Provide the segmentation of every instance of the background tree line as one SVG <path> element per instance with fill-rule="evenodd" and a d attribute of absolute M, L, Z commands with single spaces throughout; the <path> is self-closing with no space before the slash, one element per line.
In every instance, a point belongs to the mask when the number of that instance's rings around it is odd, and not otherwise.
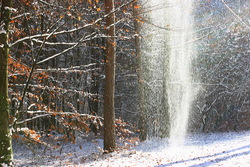
<path fill-rule="evenodd" d="M 250 29 L 248 20 L 249 14 L 249 2 L 244 0 L 236 1 L 214 1 L 212 2 L 204 0 L 196 7 L 195 18 L 197 29 L 202 29 L 205 31 L 200 31 L 198 34 L 205 37 L 197 42 L 197 55 L 193 61 L 193 74 L 194 82 L 199 88 L 199 92 L 193 105 L 193 113 L 190 122 L 190 131 L 194 131 L 211 132 L 220 131 L 224 132 L 229 131 L 237 131 L 249 129 L 249 114 L 250 96 L 249 87 L 250 83 L 249 72 L 250 71 L 249 64 L 250 60 L 249 53 L 249 35 Z"/>

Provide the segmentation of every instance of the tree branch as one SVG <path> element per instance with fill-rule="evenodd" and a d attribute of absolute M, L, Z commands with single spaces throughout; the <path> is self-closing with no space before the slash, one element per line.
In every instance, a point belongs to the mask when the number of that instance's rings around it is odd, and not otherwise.
<path fill-rule="evenodd" d="M 99 116 L 97 116 L 86 114 L 73 113 L 69 112 L 49 112 L 41 110 L 37 110 L 39 111 L 27 111 L 27 113 L 32 114 L 36 114 L 45 113 L 42 115 L 38 115 L 31 118 L 26 119 L 22 121 L 16 123 L 16 125 L 20 125 L 33 120 L 49 116 L 62 115 L 68 115 L 80 117 L 85 117 L 87 119 L 100 119 L 102 120 L 103 118 Z"/>
<path fill-rule="evenodd" d="M 120 6 L 114 10 L 110 12 L 110 13 L 103 16 L 91 23 L 90 23 L 78 28 L 74 28 L 70 30 L 65 30 L 56 32 L 55 31 L 53 35 L 58 35 L 72 33 L 82 30 L 86 28 L 88 28 L 94 25 L 103 20 L 107 17 L 113 13 L 114 13 L 120 10 L 124 7 L 136 1 L 137 0 L 134 0 L 130 1 Z M 11 44 L 8 45 L 11 47 L 12 47 L 24 41 L 37 38 L 41 38 L 46 37 L 50 35 L 50 33 L 46 33 L 44 34 L 39 34 L 35 35 L 22 38 L 18 40 Z"/>

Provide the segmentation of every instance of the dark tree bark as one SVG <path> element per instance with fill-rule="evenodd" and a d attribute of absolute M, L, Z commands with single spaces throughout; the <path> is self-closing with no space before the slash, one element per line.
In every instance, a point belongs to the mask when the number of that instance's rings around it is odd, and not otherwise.
<path fill-rule="evenodd" d="M 3 164 L 6 164 L 11 167 L 13 158 L 12 155 L 12 150 L 11 135 L 9 125 L 9 114 L 8 93 L 8 56 L 9 52 L 8 39 L 9 26 L 11 9 L 11 0 L 2 0 L 1 14 L 0 19 L 0 28 L 1 26 L 0 33 L 0 167 L 2 163 Z"/>
<path fill-rule="evenodd" d="M 115 14 L 111 13 L 114 8 L 114 0 L 105 0 L 105 10 L 106 14 L 110 14 L 109 15 L 106 19 L 107 36 L 111 37 L 107 38 L 106 45 L 106 63 L 105 70 L 104 101 L 104 150 L 110 152 L 114 151 L 115 147 L 115 122 L 114 101 L 115 79 L 115 59 L 116 45 L 114 35 L 115 37 Z"/>

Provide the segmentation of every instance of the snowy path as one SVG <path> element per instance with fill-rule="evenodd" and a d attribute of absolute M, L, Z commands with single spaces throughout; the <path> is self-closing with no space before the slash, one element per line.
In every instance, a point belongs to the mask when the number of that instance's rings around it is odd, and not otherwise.
<path fill-rule="evenodd" d="M 163 167 L 167 166 L 180 167 L 194 167 L 203 166 L 201 167 L 210 166 L 241 167 L 246 167 L 250 166 L 250 132 L 245 133 L 234 133 L 212 134 L 208 135 L 198 136 L 191 138 L 187 141 L 186 146 L 177 148 L 169 148 L 165 145 L 166 141 L 160 140 L 155 140 L 146 142 L 139 146 L 135 149 L 136 151 L 126 151 L 119 154 L 113 154 L 112 156 L 100 161 L 97 161 L 84 165 L 89 166 L 119 166 L 123 167 L 128 166 L 136 166 L 141 167 L 148 166 Z"/>
<path fill-rule="evenodd" d="M 141 143 L 135 148 L 126 150 L 126 149 L 110 154 L 101 154 L 102 140 L 96 138 L 95 142 L 88 142 L 82 143 L 82 141 L 78 141 L 78 143 L 74 145 L 73 144 L 64 146 L 63 150 L 54 151 L 53 153 L 46 152 L 47 156 L 33 158 L 32 154 L 24 153 L 24 150 L 20 150 L 16 148 L 15 158 L 16 166 L 69 166 L 90 167 L 88 166 L 97 167 L 148 167 L 165 167 L 169 166 L 178 167 L 215 167 L 219 166 L 228 167 L 246 167 L 250 166 L 250 132 L 213 134 L 199 135 L 189 137 L 184 147 L 167 147 L 167 139 L 155 139 Z"/>

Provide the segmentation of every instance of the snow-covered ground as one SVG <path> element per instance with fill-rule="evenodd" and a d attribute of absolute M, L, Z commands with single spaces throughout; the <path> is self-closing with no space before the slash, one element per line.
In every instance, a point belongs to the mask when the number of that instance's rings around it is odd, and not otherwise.
<path fill-rule="evenodd" d="M 242 167 L 246 167 L 250 166 L 250 131 L 248 132 L 243 132 L 237 133 L 233 132 L 227 133 L 216 133 L 189 136 L 184 146 L 179 146 L 169 147 L 167 139 L 154 139 L 143 142 L 139 142 L 137 146 L 130 148 L 128 147 L 129 143 L 125 144 L 125 148 L 117 150 L 116 152 L 109 154 L 102 154 L 102 139 L 97 139 L 89 140 L 78 138 L 76 144 L 62 144 L 56 149 L 42 148 L 31 151 L 26 146 L 15 143 L 14 146 L 16 166 L 84 166 L 103 167 L 107 166 L 116 167 L 135 167 L 133 166 L 144 167 L 150 166 L 159 167 L 171 166 L 176 167 L 202 167 L 209 166 Z M 28 146 L 33 149 L 32 145 Z"/>

